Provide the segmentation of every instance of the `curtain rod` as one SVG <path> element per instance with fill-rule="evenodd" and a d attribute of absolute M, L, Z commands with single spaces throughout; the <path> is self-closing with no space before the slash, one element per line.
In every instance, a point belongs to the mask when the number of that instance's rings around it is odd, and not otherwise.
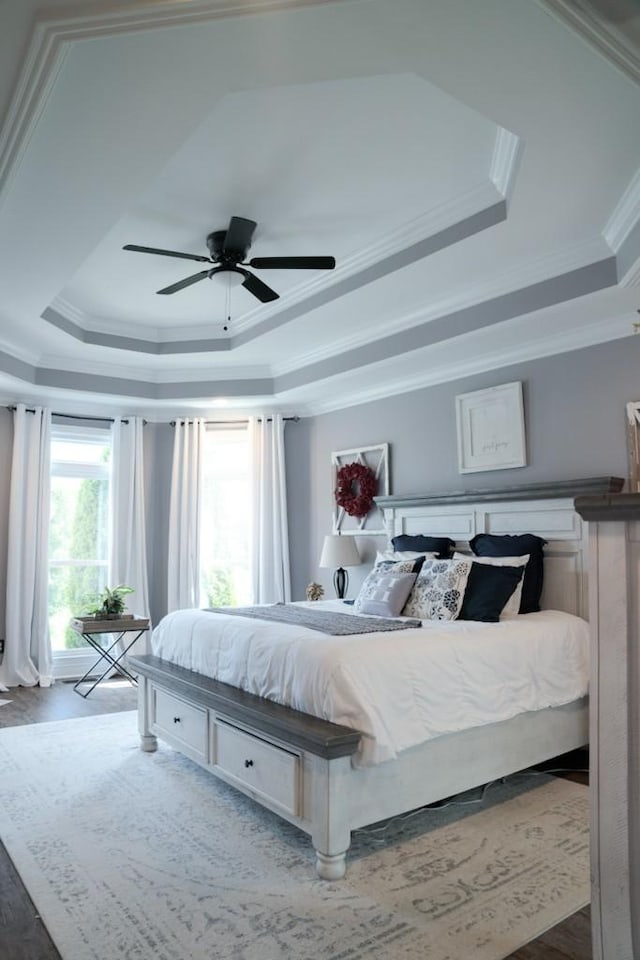
<path fill-rule="evenodd" d="M 243 419 L 231 420 L 205 420 L 205 425 L 235 425 L 246 424 L 249 422 L 247 418 Z M 296 415 L 294 416 L 287 416 L 283 417 L 283 421 L 288 421 L 299 422 L 300 417 Z M 176 420 L 171 420 L 170 424 L 173 428 L 176 424 Z M 272 422 L 272 417 L 266 418 L 267 422 Z M 261 421 L 265 418 L 259 417 L 258 420 Z"/>
<path fill-rule="evenodd" d="M 88 415 L 71 414 L 52 412 L 51 415 L 53 417 L 92 421 L 106 422 L 113 423 L 115 418 L 109 417 L 104 417 Z M 10 405 L 6 408 L 12 412 L 16 410 L 16 405 Z M 30 413 L 36 413 L 35 409 L 31 408 L 25 408 L 25 412 Z M 128 424 L 129 420 L 124 418 L 121 422 Z M 143 425 L 148 422 L 143 420 Z"/>

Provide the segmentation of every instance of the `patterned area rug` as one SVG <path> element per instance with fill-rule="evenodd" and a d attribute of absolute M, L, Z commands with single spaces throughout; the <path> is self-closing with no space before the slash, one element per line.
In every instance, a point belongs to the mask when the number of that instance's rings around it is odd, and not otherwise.
<path fill-rule="evenodd" d="M 480 803 L 481 791 L 471 791 L 452 804 L 356 833 L 343 882 L 328 883 L 315 878 L 313 852 L 308 837 L 219 781 L 164 745 L 153 755 L 139 750 L 135 712 L 0 729 L 0 834 L 64 960 L 400 960 L 499 960 L 589 902 L 587 788 L 564 780 L 522 774 L 488 788 Z"/>

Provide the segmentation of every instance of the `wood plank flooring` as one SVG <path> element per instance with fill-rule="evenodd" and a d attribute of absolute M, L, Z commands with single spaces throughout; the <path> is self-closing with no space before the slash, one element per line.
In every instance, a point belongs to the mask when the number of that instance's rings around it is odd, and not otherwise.
<path fill-rule="evenodd" d="M 0 707 L 0 727 L 44 722 L 135 709 L 137 693 L 127 681 L 113 680 L 102 684 L 85 699 L 74 692 L 71 684 L 57 682 L 52 688 L 16 688 L 5 694 L 0 694 L 0 699 L 12 700 L 10 704 Z M 0 960 L 62 960 L 51 940 L 4 847 L 0 843 Z M 512 954 L 506 960 L 588 960 L 592 957 L 589 908 L 587 907 Z M 561 774 L 582 782 L 587 782 L 587 776 L 580 771 L 586 767 L 586 753 L 580 752 L 545 765 L 553 770 L 564 765 L 577 771 Z"/>

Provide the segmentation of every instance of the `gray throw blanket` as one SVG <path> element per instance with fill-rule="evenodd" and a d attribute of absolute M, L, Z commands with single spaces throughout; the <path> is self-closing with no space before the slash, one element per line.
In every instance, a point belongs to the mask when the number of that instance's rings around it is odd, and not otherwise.
<path fill-rule="evenodd" d="M 340 636 L 401 630 L 421 626 L 421 620 L 397 620 L 348 614 L 333 611 L 313 610 L 307 607 L 300 607 L 294 604 L 277 603 L 272 605 L 263 605 L 247 607 L 228 607 L 206 608 L 211 612 L 291 624 L 319 631 L 332 636 Z"/>

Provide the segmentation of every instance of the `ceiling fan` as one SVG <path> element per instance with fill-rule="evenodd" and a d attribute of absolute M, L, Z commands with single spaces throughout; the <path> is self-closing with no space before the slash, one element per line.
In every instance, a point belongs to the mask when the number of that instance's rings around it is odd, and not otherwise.
<path fill-rule="evenodd" d="M 309 269 L 318 270 L 335 268 L 335 258 L 327 256 L 273 257 L 254 258 L 245 262 L 257 222 L 240 217 L 232 216 L 227 229 L 214 231 L 205 240 L 211 256 L 198 255 L 130 244 L 125 245 L 122 249 L 136 252 L 160 255 L 214 264 L 213 268 L 208 268 L 160 290 L 157 294 L 173 294 L 203 279 L 226 273 L 240 275 L 243 279 L 241 285 L 263 303 L 275 301 L 280 295 L 245 268 L 264 269 Z"/>

